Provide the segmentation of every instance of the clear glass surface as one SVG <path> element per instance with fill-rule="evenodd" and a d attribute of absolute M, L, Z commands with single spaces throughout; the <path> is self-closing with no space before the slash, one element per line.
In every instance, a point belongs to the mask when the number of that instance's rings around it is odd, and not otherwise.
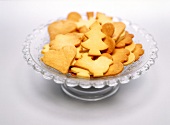
<path fill-rule="evenodd" d="M 28 35 L 24 43 L 22 52 L 27 63 L 29 65 L 36 71 L 42 74 L 42 75 L 45 79 L 52 80 L 57 83 L 59 84 L 63 84 L 67 87 L 61 87 L 65 89 L 68 87 L 76 87 L 77 86 L 86 89 L 93 87 L 97 89 L 103 88 L 107 86 L 114 87 L 115 87 L 119 84 L 123 84 L 127 83 L 133 79 L 139 78 L 142 75 L 147 71 L 149 70 L 151 66 L 155 63 L 155 59 L 157 58 L 157 54 L 158 50 L 157 44 L 152 35 L 146 32 L 147 31 L 134 24 L 129 21 L 117 17 L 113 17 L 113 21 L 117 22 L 118 21 L 124 22 L 126 25 L 126 30 L 131 33 L 135 35 L 133 39 L 135 43 L 141 43 L 145 52 L 143 56 L 137 61 L 130 65 L 124 67 L 124 71 L 120 74 L 116 76 L 112 76 L 97 78 L 89 79 L 75 78 L 68 74 L 65 75 L 54 69 L 46 65 L 42 62 L 40 58 L 42 57 L 41 51 L 44 44 L 49 43 L 49 38 L 48 31 L 47 29 L 49 24 L 56 20 L 52 20 L 47 23 L 42 25 L 35 29 L 34 29 L 32 33 Z"/>

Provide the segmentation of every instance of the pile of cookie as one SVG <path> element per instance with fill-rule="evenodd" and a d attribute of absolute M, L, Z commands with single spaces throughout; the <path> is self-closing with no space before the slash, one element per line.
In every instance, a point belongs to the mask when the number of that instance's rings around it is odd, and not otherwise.
<path fill-rule="evenodd" d="M 125 66 L 131 64 L 139 59 L 144 53 L 142 46 L 142 44 L 136 43 L 133 40 L 134 35 L 125 30 L 127 26 L 122 22 L 113 22 L 112 17 L 108 16 L 103 13 L 97 12 L 94 17 L 94 12 L 86 12 L 87 19 L 83 19 L 79 13 L 75 12 L 70 12 L 65 20 L 59 20 L 52 23 L 48 26 L 48 30 L 50 38 L 50 42 L 43 47 L 42 52 L 43 55 L 41 59 L 45 64 L 56 69 L 64 74 L 70 73 L 72 75 L 76 77 L 87 78 L 95 77 L 112 76 L 116 75 L 122 72 Z"/>

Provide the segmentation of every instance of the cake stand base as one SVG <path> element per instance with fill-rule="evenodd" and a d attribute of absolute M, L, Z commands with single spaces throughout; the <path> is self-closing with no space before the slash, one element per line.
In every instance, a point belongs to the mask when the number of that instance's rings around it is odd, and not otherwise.
<path fill-rule="evenodd" d="M 111 96 L 117 92 L 119 88 L 119 84 L 118 84 L 115 86 L 105 86 L 104 88 L 100 88 L 100 89 L 92 87 L 88 89 L 84 89 L 79 86 L 75 87 L 69 87 L 65 84 L 62 84 L 61 87 L 64 92 L 71 97 L 77 99 L 87 101 L 96 101 L 101 100 L 107 98 Z"/>

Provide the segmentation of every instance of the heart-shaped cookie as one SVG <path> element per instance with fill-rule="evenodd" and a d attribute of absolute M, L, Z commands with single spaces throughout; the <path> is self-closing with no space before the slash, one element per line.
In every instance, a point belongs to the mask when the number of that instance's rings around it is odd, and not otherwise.
<path fill-rule="evenodd" d="M 56 50 L 50 50 L 44 54 L 45 55 L 41 58 L 42 60 L 45 64 L 54 68 L 65 74 L 68 73 L 68 70 L 76 54 L 76 48 L 73 46 L 64 46 L 63 48 Z"/>

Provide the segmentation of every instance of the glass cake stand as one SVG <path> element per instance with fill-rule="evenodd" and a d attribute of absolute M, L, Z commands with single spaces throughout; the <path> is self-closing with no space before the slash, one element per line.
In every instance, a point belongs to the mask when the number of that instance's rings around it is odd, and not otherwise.
<path fill-rule="evenodd" d="M 68 95 L 74 98 L 87 101 L 95 101 L 103 99 L 109 97 L 114 94 L 119 90 L 119 85 L 127 83 L 133 79 L 137 79 L 147 71 L 149 70 L 151 66 L 155 63 L 155 59 L 157 58 L 157 54 L 158 50 L 157 44 L 152 35 L 146 32 L 145 30 L 134 24 L 129 21 L 117 17 L 113 17 L 113 21 L 117 22 L 120 21 L 125 23 L 126 25 L 126 30 L 135 35 L 134 36 L 133 40 L 137 43 L 141 43 L 142 44 L 145 51 L 144 55 L 137 61 L 132 64 L 125 67 L 124 66 L 124 71 L 120 74 L 116 76 L 103 77 L 101 78 L 87 79 L 75 78 L 68 74 L 65 75 L 54 69 L 44 64 L 40 59 L 42 55 L 41 52 L 42 48 L 44 44 L 49 43 L 48 26 L 51 23 L 55 21 L 54 19 L 50 21 L 45 24 L 39 26 L 38 28 L 34 29 L 32 33 L 28 35 L 23 45 L 23 49 L 22 51 L 24 56 L 23 56 L 29 66 L 30 66 L 36 71 L 42 74 L 43 77 L 48 80 L 52 80 L 56 83 L 61 85 L 62 90 Z M 64 18 L 60 18 L 58 19 L 62 19 Z"/>

